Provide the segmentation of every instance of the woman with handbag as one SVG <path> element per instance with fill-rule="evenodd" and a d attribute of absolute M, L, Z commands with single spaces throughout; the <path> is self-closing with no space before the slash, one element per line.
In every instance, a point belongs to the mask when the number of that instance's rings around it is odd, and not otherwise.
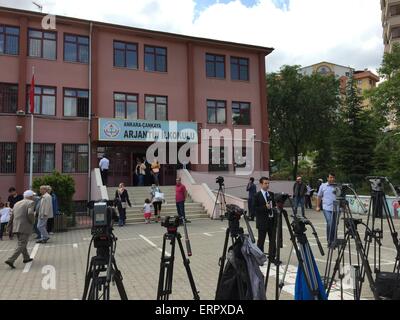
<path fill-rule="evenodd" d="M 154 184 L 151 187 L 150 193 L 151 195 L 151 200 L 154 208 L 155 222 L 159 222 L 161 218 L 161 207 L 162 203 L 164 200 L 164 195 L 161 191 L 158 185 Z"/>
<path fill-rule="evenodd" d="M 127 190 L 125 188 L 124 183 L 120 183 L 118 188 L 115 193 L 115 197 L 114 201 L 118 209 L 119 215 L 119 226 L 124 226 L 126 221 L 126 210 L 127 206 L 131 207 L 131 204 Z"/>
<path fill-rule="evenodd" d="M 159 180 L 160 164 L 157 159 L 158 158 L 155 158 L 151 165 L 151 173 L 153 176 L 154 180 L 154 184 L 158 186 L 159 184 Z"/>

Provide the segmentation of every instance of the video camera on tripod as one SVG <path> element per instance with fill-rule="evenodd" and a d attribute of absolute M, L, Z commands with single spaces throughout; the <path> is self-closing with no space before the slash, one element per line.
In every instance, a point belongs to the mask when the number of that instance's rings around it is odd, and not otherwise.
<path fill-rule="evenodd" d="M 216 196 L 213 210 L 212 217 L 213 218 L 215 217 L 215 213 L 217 208 L 217 204 L 219 203 L 219 207 L 218 209 L 219 213 L 219 217 L 221 221 L 223 220 L 226 212 L 226 205 L 225 192 L 224 177 L 220 176 L 216 177 L 216 182 L 219 186 L 218 191 Z"/>
<path fill-rule="evenodd" d="M 116 265 L 115 257 L 116 243 L 117 239 L 113 233 L 113 221 L 118 219 L 114 206 L 114 202 L 109 200 L 102 200 L 98 201 L 92 201 L 88 202 L 87 207 L 92 211 L 92 226 L 91 231 L 92 237 L 88 251 L 83 300 L 110 300 L 110 282 L 112 281 L 116 283 L 121 299 L 128 300 L 122 281 L 122 276 Z M 89 262 L 92 242 L 96 250 L 96 255 L 91 258 L 90 265 Z M 100 274 L 105 273 L 105 275 Z"/>
<path fill-rule="evenodd" d="M 220 187 L 224 186 L 224 177 L 220 176 L 219 175 L 216 179 L 216 183 L 219 184 Z"/>

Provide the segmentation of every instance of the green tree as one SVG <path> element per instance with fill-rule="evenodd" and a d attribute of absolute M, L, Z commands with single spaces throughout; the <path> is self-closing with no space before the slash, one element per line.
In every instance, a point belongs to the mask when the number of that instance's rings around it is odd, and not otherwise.
<path fill-rule="evenodd" d="M 299 154 L 305 155 L 308 151 L 314 151 L 321 140 L 325 140 L 327 133 L 334 124 L 339 103 L 339 82 L 332 76 L 322 76 L 318 74 L 314 74 L 310 76 L 303 76 L 299 71 L 299 66 L 283 66 L 279 73 L 267 74 L 267 81 L 268 105 L 270 123 L 271 137 L 273 144 L 271 152 L 272 155 L 279 154 L 287 160 L 293 160 L 292 176 L 295 180 L 299 166 Z"/>
<path fill-rule="evenodd" d="M 354 79 L 350 76 L 346 89 L 346 94 L 339 118 L 339 124 L 337 134 L 335 134 L 335 148 L 337 164 L 340 174 L 339 176 L 341 180 L 348 180 L 359 185 L 367 175 L 371 174 L 373 167 L 373 159 L 372 155 L 375 147 L 376 139 L 376 134 L 380 131 L 376 127 L 371 112 L 362 106 L 362 98 L 357 92 L 357 88 Z"/>
<path fill-rule="evenodd" d="M 368 92 L 366 95 L 371 101 L 377 115 L 396 115 L 397 123 L 398 125 L 400 122 L 400 44 L 394 43 L 392 53 L 385 53 L 381 66 L 378 70 L 379 76 L 385 80 L 377 87 Z"/>
<path fill-rule="evenodd" d="M 35 178 L 33 182 L 33 190 L 38 193 L 41 185 L 51 185 L 52 189 L 57 196 L 59 206 L 59 210 L 63 213 L 69 216 L 73 214 L 73 196 L 75 192 L 75 182 L 73 178 L 69 175 L 60 174 L 59 172 L 55 171 L 51 175 L 47 175 L 40 177 Z"/>
<path fill-rule="evenodd" d="M 390 177 L 391 181 L 396 184 L 400 184 L 400 165 L 399 167 L 400 159 L 400 134 L 393 132 L 381 132 L 378 139 L 374 152 L 374 175 L 385 176 Z"/>

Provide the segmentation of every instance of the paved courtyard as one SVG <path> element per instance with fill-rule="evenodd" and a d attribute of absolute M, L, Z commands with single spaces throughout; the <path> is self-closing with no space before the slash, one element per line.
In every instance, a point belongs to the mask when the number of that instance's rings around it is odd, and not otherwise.
<path fill-rule="evenodd" d="M 11 241 L 6 238 L 0 244 L 0 299 L 40 299 L 53 300 L 64 299 L 69 300 L 82 298 L 88 249 L 91 237 L 90 229 L 73 230 L 63 233 L 56 233 L 47 244 L 36 244 L 34 240 L 30 241 L 28 248 L 34 258 L 32 263 L 24 265 L 21 256 L 15 263 L 17 269 L 11 270 L 4 262 L 16 247 L 16 240 Z M 158 223 L 129 225 L 121 228 L 116 227 L 114 232 L 117 237 L 116 262 L 123 275 L 123 282 L 129 299 L 138 299 L 155 300 L 157 291 L 163 234 L 166 230 Z M 193 254 L 190 258 L 190 265 L 201 300 L 214 300 L 219 269 L 218 261 L 223 249 L 227 220 L 195 220 L 188 225 Z M 186 274 L 179 251 L 176 254 L 171 300 L 191 300 L 193 296 Z M 382 269 L 390 271 L 393 267 L 395 252 L 388 228 L 384 223 L 384 239 L 382 251 Z M 297 267 L 297 258 L 293 255 L 289 265 L 288 272 L 280 299 L 293 300 L 294 284 Z M 321 213 L 310 210 L 306 213 L 315 226 L 324 249 L 326 248 L 325 222 Z M 310 228 L 307 234 L 321 274 L 324 274 L 326 259 L 319 252 Z M 288 257 L 291 246 L 286 227 L 284 227 L 284 246 L 281 252 L 281 259 L 284 265 L 288 263 Z M 268 298 L 273 300 L 275 289 L 275 278 L 271 275 L 268 293 Z M 372 300 L 372 295 L 368 288 L 368 282 L 364 281 L 363 298 Z M 344 299 L 352 299 L 352 291 L 349 286 L 345 291 Z M 340 295 L 338 290 L 334 289 L 329 299 L 339 299 Z M 118 299 L 116 286 L 111 286 L 112 299 Z M 400 221 L 395 221 L 397 230 L 400 229 Z M 250 222 L 256 235 L 255 222 Z M 372 264 L 373 253 L 371 249 L 370 255 Z M 183 235 L 183 228 L 178 229 Z M 242 219 L 240 225 L 245 226 Z M 265 265 L 261 270 L 266 271 Z M 271 274 L 276 273 L 273 268 Z"/>

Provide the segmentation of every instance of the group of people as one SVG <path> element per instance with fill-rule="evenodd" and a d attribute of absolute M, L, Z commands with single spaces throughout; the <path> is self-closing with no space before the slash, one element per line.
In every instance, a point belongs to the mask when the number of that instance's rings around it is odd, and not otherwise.
<path fill-rule="evenodd" d="M 146 225 L 151 222 L 152 210 L 154 213 L 154 222 L 160 222 L 161 218 L 161 211 L 162 205 L 165 201 L 164 196 L 159 185 L 157 184 L 152 184 L 150 191 L 150 197 L 145 199 L 143 207 L 143 213 Z M 120 183 L 118 188 L 115 193 L 114 203 L 118 210 L 119 216 L 119 226 L 123 227 L 126 223 L 126 210 L 128 206 L 132 207 L 127 189 L 125 187 L 124 183 Z M 176 206 L 178 215 L 182 221 L 183 220 L 189 223 L 190 221 L 186 219 L 185 210 L 185 206 L 184 206 L 187 196 L 187 190 L 185 186 L 181 183 L 181 179 L 177 177 L 176 182 L 176 189 L 175 193 L 176 197 Z"/>
<path fill-rule="evenodd" d="M 58 212 L 58 206 L 57 197 L 50 186 L 42 185 L 40 188 L 40 198 L 31 190 L 25 191 L 23 195 L 18 195 L 14 187 L 9 189 L 10 196 L 6 205 L 0 203 L 2 220 L 1 235 L 3 235 L 3 231 L 5 227 L 3 224 L 3 214 L 5 208 L 9 209 L 5 215 L 8 219 L 7 224 L 8 233 L 11 239 L 15 234 L 18 241 L 17 248 L 11 257 L 4 262 L 14 269 L 14 263 L 18 257 L 22 254 L 24 263 L 32 262 L 27 250 L 27 245 L 30 237 L 34 230 L 37 235 L 36 240 L 37 243 L 45 243 L 50 239 L 49 235 L 52 231 L 54 221 L 54 217 Z"/>
<path fill-rule="evenodd" d="M 134 171 L 135 181 L 134 185 L 141 186 L 149 185 L 151 184 L 160 185 L 160 175 L 161 165 L 156 157 L 151 164 L 147 160 L 144 156 L 143 159 L 139 158 L 136 159 L 136 165 Z M 99 167 L 101 175 L 103 185 L 107 186 L 108 180 L 108 175 L 110 166 L 110 162 L 106 155 L 103 155 L 99 163 Z"/>
<path fill-rule="evenodd" d="M 151 184 L 156 185 L 160 185 L 160 175 L 161 165 L 156 157 L 151 164 L 147 161 L 145 157 L 143 159 L 137 158 L 135 170 L 134 174 L 136 178 L 136 186 L 143 186 Z"/>
<path fill-rule="evenodd" d="M 251 177 L 246 189 L 248 193 L 249 219 L 252 221 L 256 220 L 256 227 L 258 231 L 258 238 L 257 245 L 264 253 L 264 245 L 267 233 L 269 240 L 269 248 L 268 253 L 270 257 L 274 257 L 276 248 L 275 239 L 275 227 L 276 211 L 272 209 L 276 207 L 275 197 L 273 192 L 269 191 L 270 180 L 266 177 L 262 177 L 259 181 L 261 190 L 257 192 L 257 188 L 254 182 L 254 178 Z M 333 247 L 336 237 L 336 226 L 338 217 L 335 213 L 334 207 L 336 199 L 335 190 L 335 173 L 329 173 L 326 184 L 320 178 L 317 187 L 317 198 L 316 211 L 319 212 L 322 210 L 326 221 L 326 231 L 328 247 Z M 303 218 L 305 213 L 305 207 L 312 209 L 311 199 L 315 190 L 311 188 L 310 184 L 306 184 L 302 182 L 302 177 L 298 176 L 293 186 L 294 210 L 294 214 L 297 215 L 297 208 L 301 207 Z"/>

